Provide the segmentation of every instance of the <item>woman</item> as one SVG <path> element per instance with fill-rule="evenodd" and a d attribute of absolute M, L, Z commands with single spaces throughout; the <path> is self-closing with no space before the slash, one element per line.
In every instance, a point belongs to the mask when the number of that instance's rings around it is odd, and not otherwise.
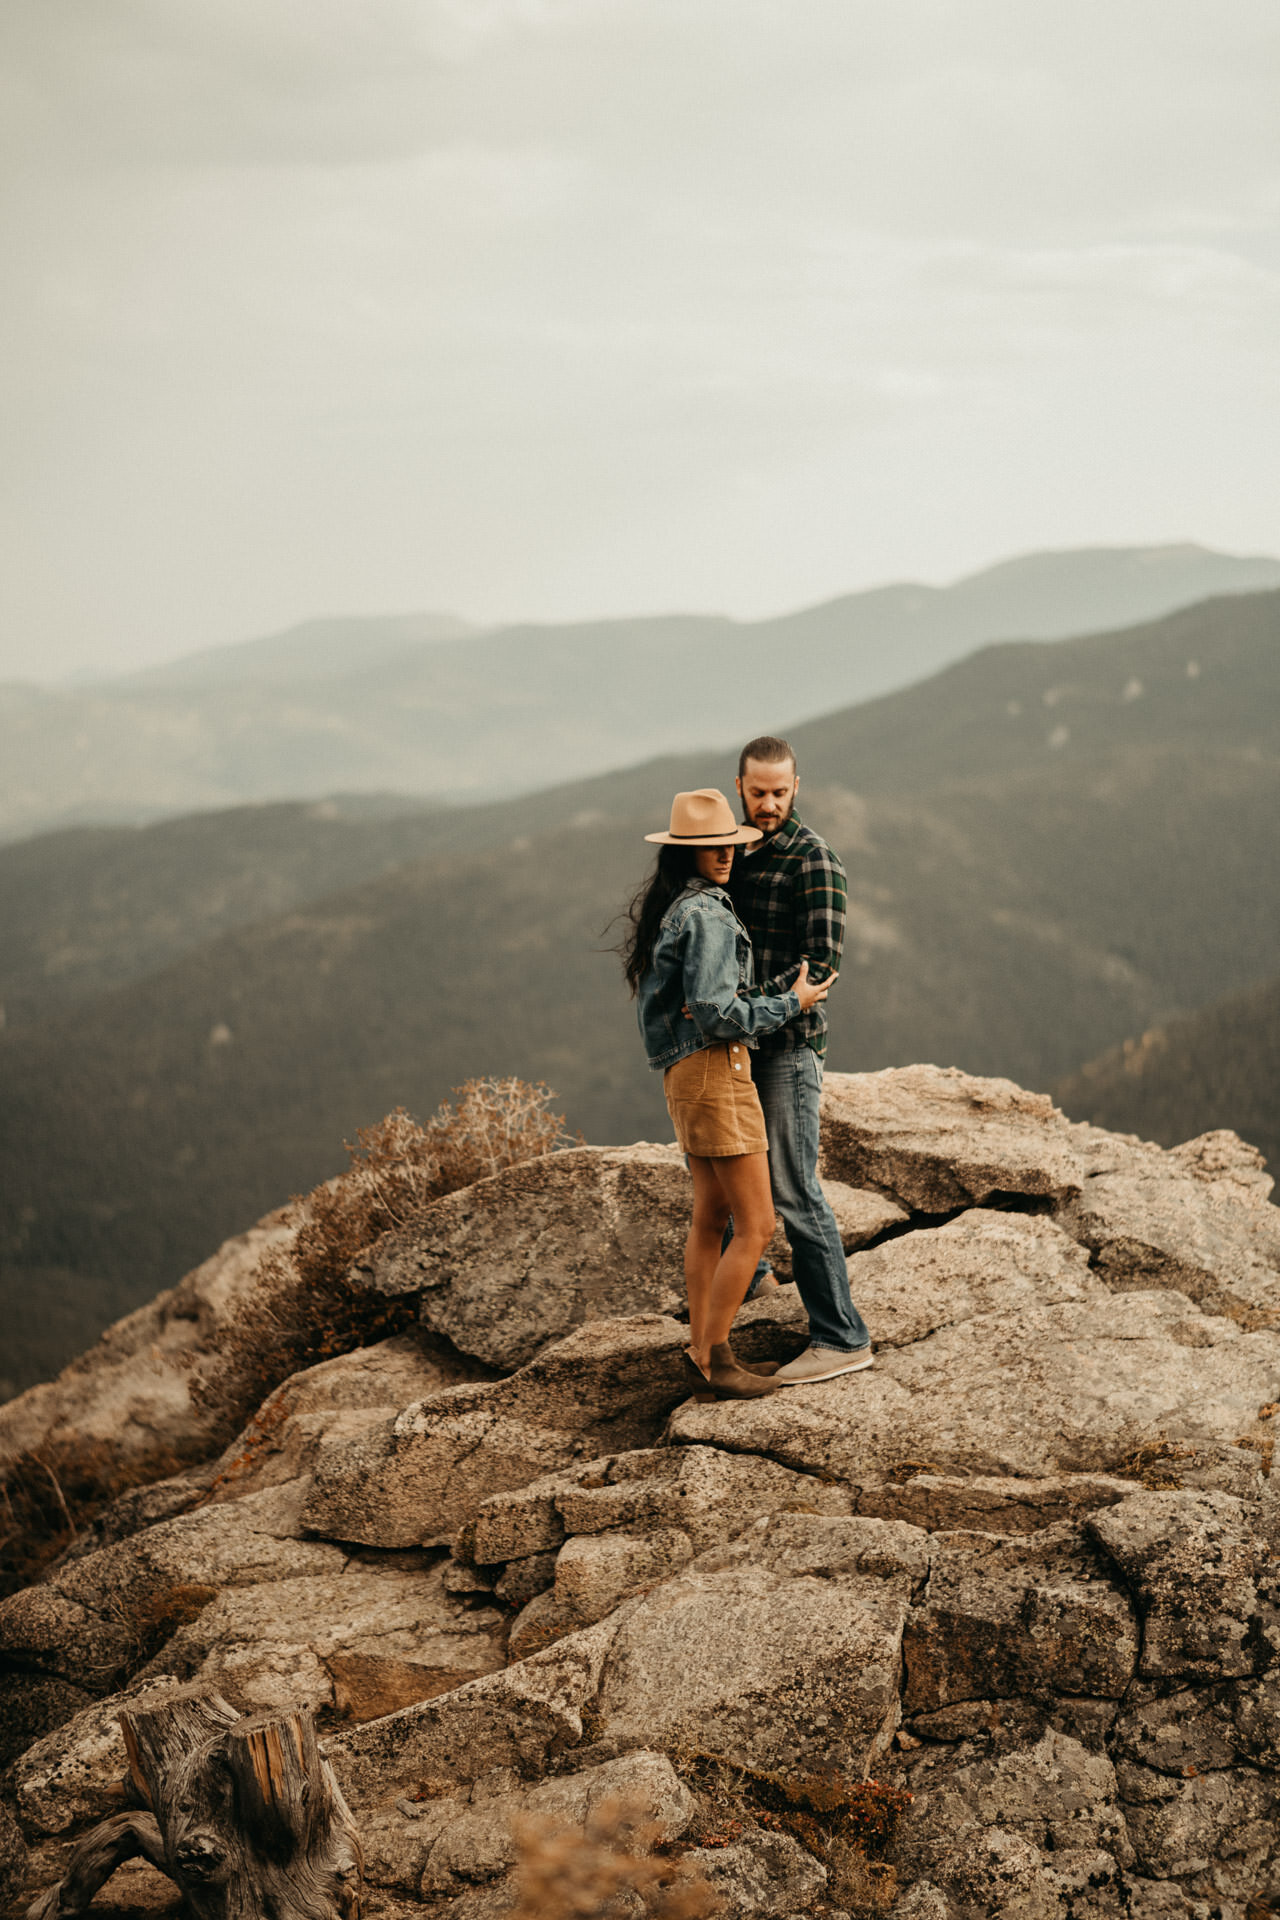
<path fill-rule="evenodd" d="M 751 944 L 726 891 L 736 847 L 760 840 L 760 829 L 738 825 L 728 801 L 718 789 L 676 794 L 667 831 L 648 834 L 645 840 L 662 845 L 655 870 L 632 902 L 622 954 L 651 1068 L 664 1072 L 664 1090 L 678 1142 L 687 1155 L 694 1188 L 693 1215 L 684 1253 L 691 1340 L 684 1360 L 692 1384 L 721 1398 L 756 1398 L 776 1390 L 772 1380 L 737 1363 L 729 1342 L 729 1329 L 775 1226 L 763 1114 L 751 1079 L 750 1054 L 758 1036 L 773 1031 L 826 997 L 835 976 L 812 984 L 805 961 L 792 988 L 781 996 L 754 995 Z M 734 1236 L 723 1252 L 720 1245 L 731 1213 Z"/>

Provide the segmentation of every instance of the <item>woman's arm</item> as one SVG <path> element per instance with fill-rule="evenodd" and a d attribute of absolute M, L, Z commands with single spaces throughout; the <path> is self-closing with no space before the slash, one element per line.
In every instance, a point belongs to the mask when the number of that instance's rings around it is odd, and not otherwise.
<path fill-rule="evenodd" d="M 801 1001 L 794 987 L 777 996 L 747 996 L 739 991 L 735 925 L 726 911 L 700 905 L 688 913 L 681 934 L 684 997 L 690 1014 L 700 1031 L 710 1039 L 739 1040 L 763 1035 L 778 1029 L 801 1011 Z"/>

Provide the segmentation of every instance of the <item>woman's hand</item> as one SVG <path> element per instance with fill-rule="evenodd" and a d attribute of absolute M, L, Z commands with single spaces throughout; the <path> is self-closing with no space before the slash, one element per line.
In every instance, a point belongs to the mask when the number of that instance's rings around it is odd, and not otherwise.
<path fill-rule="evenodd" d="M 793 983 L 793 987 L 800 1001 L 801 1010 L 805 1012 L 825 999 L 831 987 L 839 977 L 836 973 L 829 974 L 820 984 L 810 981 L 808 974 L 808 960 L 802 960 L 798 975 Z"/>

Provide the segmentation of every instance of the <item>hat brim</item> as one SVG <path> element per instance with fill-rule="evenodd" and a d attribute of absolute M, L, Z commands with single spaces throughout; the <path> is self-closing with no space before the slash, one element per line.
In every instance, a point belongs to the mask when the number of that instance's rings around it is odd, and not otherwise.
<path fill-rule="evenodd" d="M 738 827 L 732 835 L 722 833 L 703 836 L 681 836 L 665 831 L 646 834 L 643 839 L 650 843 L 669 844 L 682 846 L 701 847 L 753 844 L 763 838 L 762 830 L 744 825 Z"/>

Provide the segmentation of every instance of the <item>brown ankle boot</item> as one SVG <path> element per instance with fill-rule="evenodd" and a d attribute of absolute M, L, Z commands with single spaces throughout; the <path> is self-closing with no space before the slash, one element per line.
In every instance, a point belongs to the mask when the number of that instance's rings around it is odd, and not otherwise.
<path fill-rule="evenodd" d="M 710 1350 L 709 1383 L 717 1399 L 752 1399 L 766 1396 L 778 1390 L 773 1379 L 744 1370 L 738 1363 L 733 1353 L 730 1343 L 726 1341 L 712 1346 Z"/>
<path fill-rule="evenodd" d="M 696 1402 L 705 1403 L 714 1400 L 715 1395 L 708 1378 L 697 1364 L 689 1351 L 685 1350 L 681 1356 L 681 1364 L 686 1386 L 690 1389 L 691 1396 Z"/>

